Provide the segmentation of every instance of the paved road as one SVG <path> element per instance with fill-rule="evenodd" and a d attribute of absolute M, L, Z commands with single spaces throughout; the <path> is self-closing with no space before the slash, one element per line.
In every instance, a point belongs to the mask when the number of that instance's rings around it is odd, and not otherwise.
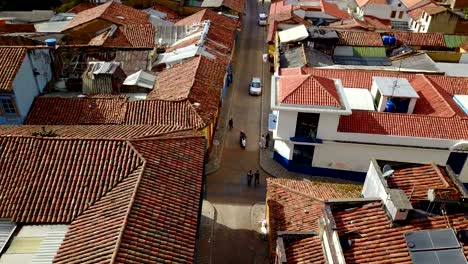
<path fill-rule="evenodd" d="M 265 201 L 265 175 L 261 174 L 261 183 L 259 187 L 247 187 L 245 174 L 250 169 L 254 170 L 259 169 L 259 162 L 258 145 L 260 134 L 261 97 L 255 97 L 248 94 L 249 82 L 253 76 L 262 77 L 262 56 L 264 48 L 265 28 L 257 26 L 258 3 L 254 0 L 246 0 L 246 14 L 243 21 L 243 28 L 239 38 L 234 71 L 233 93 L 230 114 L 234 121 L 234 129 L 228 133 L 225 139 L 223 156 L 219 170 L 213 174 L 208 175 L 207 184 L 207 200 L 211 202 L 217 211 L 217 220 L 212 241 L 212 250 L 211 263 L 266 263 L 267 249 L 267 243 L 259 239 L 256 231 L 258 223 L 251 220 L 252 206 L 257 203 Z M 241 129 L 247 133 L 247 150 L 242 150 L 239 145 L 239 133 Z"/>

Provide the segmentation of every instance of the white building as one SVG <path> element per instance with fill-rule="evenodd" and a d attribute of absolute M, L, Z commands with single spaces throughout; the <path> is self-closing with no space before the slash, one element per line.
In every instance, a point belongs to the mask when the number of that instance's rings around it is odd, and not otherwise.
<path fill-rule="evenodd" d="M 464 183 L 468 183 L 468 117 L 466 112 L 468 108 L 468 79 L 443 76 L 386 72 L 308 68 L 296 69 L 281 69 L 281 75 L 272 77 L 272 87 L 271 108 L 277 120 L 276 126 L 272 127 L 274 143 L 274 158 L 290 170 L 316 175 L 345 177 L 356 180 L 363 180 L 371 158 L 419 163 L 428 161 L 443 165 L 448 164 Z"/>
<path fill-rule="evenodd" d="M 36 96 L 43 92 L 49 82 L 52 78 L 52 58 L 49 48 L 45 47 L 32 48 L 20 47 L 0 47 L 0 63 L 2 70 L 0 73 L 0 124 L 20 124 L 25 120 L 33 101 Z"/>
<path fill-rule="evenodd" d="M 360 16 L 373 16 L 382 19 L 387 19 L 393 21 L 408 21 L 408 15 L 407 13 L 408 9 L 401 1 L 397 0 L 356 0 L 357 7 L 355 12 Z"/>

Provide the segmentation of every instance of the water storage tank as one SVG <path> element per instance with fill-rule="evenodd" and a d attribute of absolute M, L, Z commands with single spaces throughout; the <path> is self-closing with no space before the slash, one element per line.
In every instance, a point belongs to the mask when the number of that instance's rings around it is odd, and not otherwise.
<path fill-rule="evenodd" d="M 50 47 L 54 47 L 56 46 L 56 42 L 57 42 L 55 38 L 49 38 L 51 39 L 46 39 L 45 41 L 46 45 Z"/>
<path fill-rule="evenodd" d="M 396 43 L 396 38 L 393 36 L 382 36 L 382 40 L 384 45 L 395 45 Z"/>

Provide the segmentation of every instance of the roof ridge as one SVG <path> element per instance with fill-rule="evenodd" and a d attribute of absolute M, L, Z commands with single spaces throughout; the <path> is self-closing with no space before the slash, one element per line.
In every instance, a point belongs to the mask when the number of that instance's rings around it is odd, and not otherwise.
<path fill-rule="evenodd" d="M 114 138 L 94 138 L 90 137 L 90 138 L 69 137 L 59 137 L 61 136 L 53 137 L 42 137 L 38 136 L 14 135 L 0 135 L 0 138 L 29 138 L 37 140 L 42 140 L 73 141 L 116 141 L 114 142 L 120 141 L 124 142 L 129 140 L 124 139 Z M 66 126 L 64 125 L 43 125 L 44 127 L 49 126 Z M 40 125 L 33 125 L 34 126 L 42 126 Z M 69 125 L 72 126 L 77 126 L 75 125 Z M 87 126 L 85 125 L 79 125 L 82 126 Z M 31 125 L 27 125 L 27 126 L 31 126 Z"/>
<path fill-rule="evenodd" d="M 112 257 L 110 262 L 111 264 L 115 263 L 120 247 L 123 236 L 128 223 L 128 219 L 130 215 L 140 183 L 146 168 L 147 161 L 129 141 L 126 141 L 130 144 L 128 144 L 143 161 L 143 163 L 141 167 L 141 172 L 135 185 L 133 194 L 129 203 L 128 209 L 125 215 L 125 216 L 121 229 L 120 229 L 116 244 L 115 249 L 113 252 Z"/>
<path fill-rule="evenodd" d="M 335 89 L 336 90 L 336 85 L 334 80 L 330 78 L 326 78 L 321 76 L 317 76 L 313 75 L 313 77 L 327 93 L 328 94 L 335 99 L 338 104 L 341 105 L 340 99 L 337 91 L 336 91 L 336 95 L 339 97 L 337 99 L 333 93 L 332 95 L 332 93 L 327 86 L 322 83 L 325 81 L 329 81 L 333 82 Z"/>
<path fill-rule="evenodd" d="M 451 111 L 451 115 L 446 117 L 453 117 L 456 115 L 456 111 L 453 109 L 451 104 L 447 101 L 445 97 L 442 93 L 447 91 L 441 91 L 437 86 L 439 85 L 434 84 L 430 79 L 425 76 L 427 75 L 422 74 L 418 74 L 412 79 L 422 76 L 423 79 L 430 84 L 430 85 L 436 92 L 437 96 L 439 96 L 443 101 L 446 107 Z M 439 116 L 441 117 L 445 117 L 446 116 Z"/>
<path fill-rule="evenodd" d="M 276 182 L 270 181 L 270 183 L 277 186 L 282 188 L 287 189 L 287 190 L 311 199 L 317 201 L 324 203 L 326 201 L 324 200 L 313 196 L 296 190 L 280 183 Z"/>

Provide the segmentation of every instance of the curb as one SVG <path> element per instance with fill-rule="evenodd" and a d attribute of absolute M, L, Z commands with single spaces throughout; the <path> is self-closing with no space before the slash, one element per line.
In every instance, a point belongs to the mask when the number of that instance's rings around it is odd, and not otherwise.
<path fill-rule="evenodd" d="M 209 257 L 208 264 L 211 264 L 212 262 L 212 258 L 213 246 L 214 242 L 215 226 L 217 222 L 217 212 L 216 208 L 212 205 L 212 203 L 205 199 L 204 198 L 203 202 L 210 207 L 213 212 L 213 218 L 211 222 L 211 232 L 209 240 Z"/>

